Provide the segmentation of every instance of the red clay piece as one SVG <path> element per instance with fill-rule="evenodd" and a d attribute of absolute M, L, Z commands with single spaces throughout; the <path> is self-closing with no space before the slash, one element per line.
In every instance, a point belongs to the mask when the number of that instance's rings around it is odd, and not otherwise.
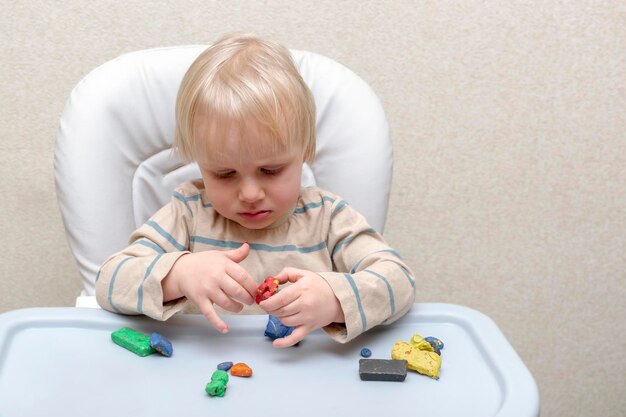
<path fill-rule="evenodd" d="M 279 285 L 279 281 L 275 278 L 269 275 L 260 285 L 257 290 L 257 294 L 255 300 L 257 304 L 269 298 L 277 292 Z"/>

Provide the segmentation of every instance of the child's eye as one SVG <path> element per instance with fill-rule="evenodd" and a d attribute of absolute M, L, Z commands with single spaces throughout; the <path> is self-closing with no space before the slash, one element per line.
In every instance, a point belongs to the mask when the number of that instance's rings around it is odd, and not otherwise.
<path fill-rule="evenodd" d="M 214 178 L 219 179 L 226 179 L 231 178 L 235 175 L 235 171 L 224 171 L 222 172 L 213 172 L 212 174 Z"/>
<path fill-rule="evenodd" d="M 282 172 L 282 168 L 261 168 L 260 170 L 264 175 L 268 175 L 271 176 L 280 174 Z"/>

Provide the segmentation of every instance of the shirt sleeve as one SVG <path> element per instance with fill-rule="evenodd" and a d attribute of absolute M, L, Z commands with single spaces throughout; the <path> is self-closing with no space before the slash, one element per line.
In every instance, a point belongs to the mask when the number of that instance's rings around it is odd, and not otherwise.
<path fill-rule="evenodd" d="M 344 343 L 378 325 L 392 323 L 408 312 L 414 303 L 415 295 L 415 283 L 413 273 L 401 258 L 399 253 L 388 245 L 382 236 L 369 225 L 366 219 L 343 200 L 337 199 L 333 204 L 330 211 L 330 227 L 327 241 L 333 264 L 333 272 L 321 272 L 320 275 L 329 283 L 340 303 L 345 317 L 345 325 L 333 323 L 323 329 L 336 341 Z"/>
<path fill-rule="evenodd" d="M 189 252 L 190 229 L 193 224 L 194 211 L 187 198 L 177 189 L 169 203 L 130 235 L 128 247 L 108 258 L 102 265 L 96 278 L 96 298 L 101 307 L 112 312 L 131 315 L 146 315 L 157 320 L 166 320 L 185 307 L 186 299 L 182 298 L 164 304 L 161 282 L 167 275 L 178 258 Z"/>

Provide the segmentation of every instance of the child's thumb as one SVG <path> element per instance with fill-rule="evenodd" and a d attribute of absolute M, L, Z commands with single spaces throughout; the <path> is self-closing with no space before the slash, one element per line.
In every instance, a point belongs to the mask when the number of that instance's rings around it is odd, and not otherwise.
<path fill-rule="evenodd" d="M 248 243 L 246 242 L 245 242 L 238 248 L 223 252 L 227 257 L 233 261 L 238 263 L 242 261 L 248 256 L 250 248 Z"/>

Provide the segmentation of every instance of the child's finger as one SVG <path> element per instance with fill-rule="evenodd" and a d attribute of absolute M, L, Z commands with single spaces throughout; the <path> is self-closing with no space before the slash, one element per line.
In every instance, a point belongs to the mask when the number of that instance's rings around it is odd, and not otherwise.
<path fill-rule="evenodd" d="M 284 267 L 278 274 L 274 276 L 281 284 L 288 282 L 295 282 L 304 275 L 305 271 L 297 268 L 289 267 Z"/>
<path fill-rule="evenodd" d="M 293 302 L 289 304 L 272 311 L 266 311 L 266 313 L 278 317 L 282 322 L 284 319 L 291 318 L 301 312 L 301 307 L 298 302 Z"/>
<path fill-rule="evenodd" d="M 249 243 L 245 242 L 238 248 L 222 252 L 227 256 L 227 257 L 233 261 L 238 263 L 244 260 L 248 255 L 250 250 Z"/>
<path fill-rule="evenodd" d="M 255 296 L 258 284 L 246 270 L 237 263 L 228 263 L 225 268 L 225 272 L 243 288 L 248 294 L 250 298 L 250 303 L 254 301 L 254 296 Z M 246 301 L 242 299 L 241 301 Z"/>
<path fill-rule="evenodd" d="M 213 304 L 217 305 L 223 309 L 231 312 L 236 313 L 240 312 L 243 308 L 242 304 L 230 298 L 227 294 L 221 291 L 213 296 Z"/>
<path fill-rule="evenodd" d="M 216 312 L 210 300 L 206 299 L 203 303 L 197 303 L 202 313 L 209 322 L 215 328 L 222 333 L 228 333 L 228 327 L 226 323 L 222 320 Z"/>
<path fill-rule="evenodd" d="M 268 313 L 273 315 L 280 316 L 281 315 L 276 313 L 282 308 L 291 304 L 297 300 L 300 296 L 300 292 L 292 286 L 279 291 L 271 297 L 266 300 L 262 301 L 259 305 L 262 309 Z"/>
<path fill-rule="evenodd" d="M 295 345 L 297 343 L 303 340 L 304 338 L 309 332 L 304 326 L 297 326 L 294 330 L 290 335 L 282 338 L 275 339 L 273 342 L 273 346 L 279 348 L 283 348 Z"/>
<path fill-rule="evenodd" d="M 306 324 L 306 322 L 303 317 L 303 314 L 299 311 L 295 313 L 290 315 L 281 316 L 277 316 L 281 322 L 285 325 L 290 327 L 294 327 L 301 326 Z"/>
<path fill-rule="evenodd" d="M 254 298 L 234 279 L 226 279 L 219 285 L 228 298 L 238 301 L 245 304 L 250 305 L 255 302 Z"/>

